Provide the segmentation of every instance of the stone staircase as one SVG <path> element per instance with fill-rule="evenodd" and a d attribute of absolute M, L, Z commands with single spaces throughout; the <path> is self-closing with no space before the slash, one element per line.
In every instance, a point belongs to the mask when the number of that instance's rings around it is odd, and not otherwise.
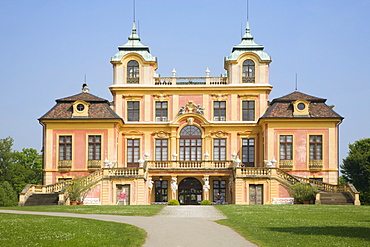
<path fill-rule="evenodd" d="M 354 205 L 354 201 L 350 195 L 349 192 L 320 192 L 320 200 L 322 205 Z"/>
<path fill-rule="evenodd" d="M 59 196 L 58 193 L 44 193 L 42 194 L 36 193 L 29 196 L 24 205 L 25 206 L 41 206 L 41 205 L 45 206 L 58 205 Z"/>

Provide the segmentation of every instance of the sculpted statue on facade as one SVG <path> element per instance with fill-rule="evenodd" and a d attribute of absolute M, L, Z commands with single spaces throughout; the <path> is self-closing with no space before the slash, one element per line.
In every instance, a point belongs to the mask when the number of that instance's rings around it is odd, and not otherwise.
<path fill-rule="evenodd" d="M 171 189 L 172 191 L 176 191 L 178 188 L 177 182 L 177 178 L 176 177 L 172 177 L 174 178 L 171 178 Z"/>

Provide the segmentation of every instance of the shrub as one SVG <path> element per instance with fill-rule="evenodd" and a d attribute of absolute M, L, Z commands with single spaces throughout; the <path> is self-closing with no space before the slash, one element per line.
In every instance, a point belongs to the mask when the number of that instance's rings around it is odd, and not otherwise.
<path fill-rule="evenodd" d="M 296 202 L 311 201 L 315 199 L 315 195 L 319 192 L 318 191 L 317 187 L 310 184 L 301 183 L 297 183 L 293 185 L 292 185 L 290 189 L 290 195 L 294 198 Z"/>
<path fill-rule="evenodd" d="M 175 199 L 173 199 L 169 201 L 168 204 L 169 205 L 180 205 L 179 201 Z"/>
<path fill-rule="evenodd" d="M 212 202 L 208 200 L 205 200 L 201 201 L 200 205 L 212 205 Z"/>
<path fill-rule="evenodd" d="M 88 182 L 83 179 L 86 177 L 77 177 L 73 179 L 71 184 L 67 187 L 68 196 L 70 200 L 70 201 L 74 201 L 83 202 L 87 194 L 97 182 L 98 181 L 94 181 Z"/>
<path fill-rule="evenodd" d="M 0 207 L 16 206 L 18 202 L 18 198 L 17 194 L 14 190 L 10 183 L 6 181 L 2 182 L 0 182 Z"/>

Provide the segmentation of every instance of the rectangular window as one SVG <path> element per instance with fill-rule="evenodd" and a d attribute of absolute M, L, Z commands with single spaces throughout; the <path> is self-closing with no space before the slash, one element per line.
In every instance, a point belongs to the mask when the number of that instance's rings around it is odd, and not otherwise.
<path fill-rule="evenodd" d="M 180 153 L 179 160 L 182 161 L 201 161 L 202 159 L 202 139 L 180 139 Z"/>
<path fill-rule="evenodd" d="M 214 139 L 214 145 L 213 160 L 218 161 L 225 161 L 226 159 L 226 139 Z"/>
<path fill-rule="evenodd" d="M 88 138 L 88 160 L 101 160 L 101 136 L 99 135 L 89 135 Z"/>
<path fill-rule="evenodd" d="M 322 160 L 322 135 L 310 135 L 309 138 L 309 144 L 310 160 Z"/>
<path fill-rule="evenodd" d="M 156 120 L 154 121 L 167 121 L 168 111 L 168 102 L 165 101 L 165 102 L 156 101 L 155 104 L 156 110 L 155 108 Z"/>
<path fill-rule="evenodd" d="M 163 180 L 159 180 L 155 181 L 155 202 L 168 202 L 168 181 Z"/>
<path fill-rule="evenodd" d="M 140 102 L 138 101 L 128 101 L 127 104 L 127 121 L 139 121 L 140 107 Z"/>
<path fill-rule="evenodd" d="M 225 121 L 226 119 L 226 101 L 214 101 L 214 121 Z"/>
<path fill-rule="evenodd" d="M 221 195 L 225 201 L 226 196 L 226 181 L 224 180 L 214 180 L 213 183 L 213 201 L 216 202 L 221 199 Z"/>
<path fill-rule="evenodd" d="M 254 167 L 255 155 L 255 140 L 253 139 L 242 139 L 242 162 L 245 167 Z"/>
<path fill-rule="evenodd" d="M 158 161 L 167 161 L 168 159 L 168 140 L 166 139 L 156 139 L 155 142 L 156 145 L 155 150 L 155 160 Z"/>
<path fill-rule="evenodd" d="M 59 160 L 72 160 L 72 136 L 59 136 Z"/>
<path fill-rule="evenodd" d="M 131 140 L 127 140 L 127 167 L 138 167 L 139 165 L 138 161 L 140 156 L 140 140 L 138 139 L 129 139 Z"/>
<path fill-rule="evenodd" d="M 293 149 L 292 151 L 293 143 L 293 136 L 291 135 L 281 135 L 280 138 L 280 160 L 292 160 L 293 158 Z"/>
<path fill-rule="evenodd" d="M 245 121 L 254 121 L 255 119 L 255 101 L 242 101 L 242 120 Z"/>

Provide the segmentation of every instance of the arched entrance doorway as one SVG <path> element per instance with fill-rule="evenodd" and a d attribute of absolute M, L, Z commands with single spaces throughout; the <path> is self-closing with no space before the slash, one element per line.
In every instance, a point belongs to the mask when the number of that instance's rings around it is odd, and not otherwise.
<path fill-rule="evenodd" d="M 178 199 L 181 205 L 195 205 L 199 204 L 202 200 L 202 185 L 201 183 L 198 179 L 190 177 L 184 179 L 179 183 L 178 188 Z"/>

